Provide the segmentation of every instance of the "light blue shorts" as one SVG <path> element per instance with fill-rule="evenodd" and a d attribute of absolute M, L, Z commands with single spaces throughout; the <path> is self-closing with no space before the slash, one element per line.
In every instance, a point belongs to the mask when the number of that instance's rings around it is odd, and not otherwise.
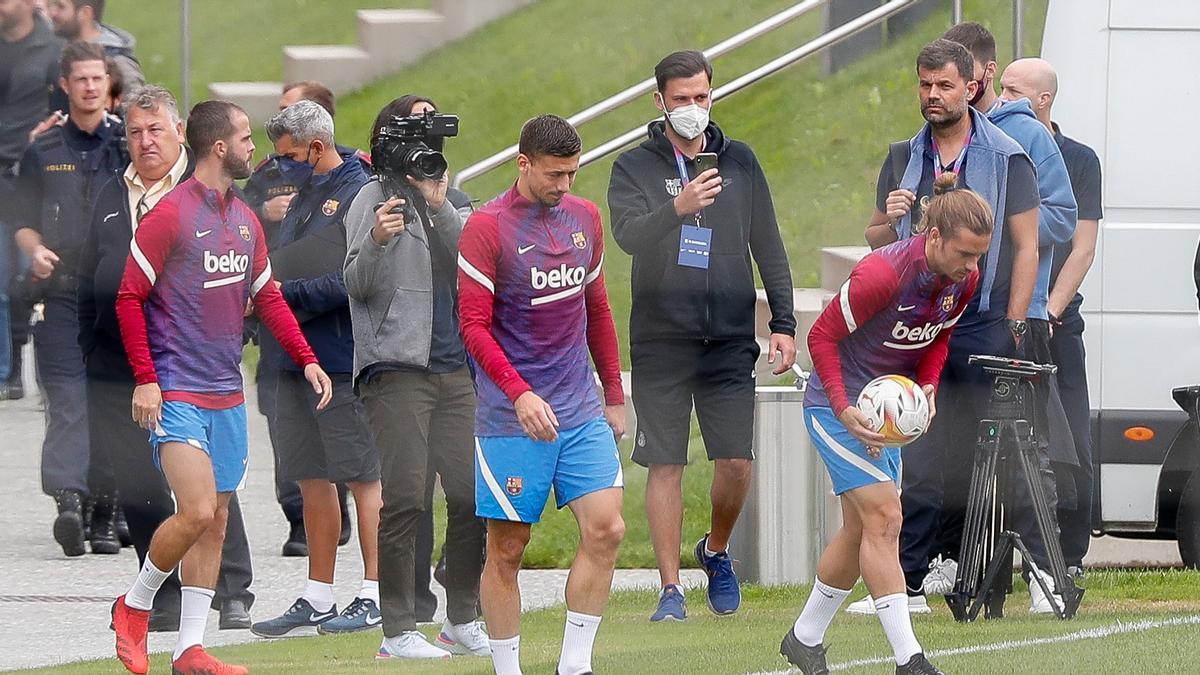
<path fill-rule="evenodd" d="M 190 403 L 178 401 L 163 401 L 162 419 L 150 433 L 150 438 L 155 466 L 161 471 L 160 448 L 162 444 L 172 442 L 183 443 L 204 451 L 211 459 L 217 493 L 232 492 L 243 487 L 246 474 L 248 454 L 247 424 L 244 404 L 232 408 L 217 410 L 202 408 Z"/>
<path fill-rule="evenodd" d="M 483 518 L 528 523 L 538 522 L 553 486 L 558 509 L 589 493 L 612 487 L 623 487 L 623 475 L 618 450 L 612 431 L 602 416 L 578 427 L 559 431 L 557 440 L 550 442 L 537 441 L 525 436 L 476 437 L 475 475 L 476 515 Z"/>
<path fill-rule="evenodd" d="M 830 407 L 815 406 L 804 408 L 805 422 L 811 437 L 832 479 L 834 493 L 839 495 L 854 489 L 881 482 L 892 482 L 899 486 L 901 462 L 901 448 L 883 448 L 879 459 L 874 459 L 869 456 L 865 445 L 851 435 L 834 414 Z"/>

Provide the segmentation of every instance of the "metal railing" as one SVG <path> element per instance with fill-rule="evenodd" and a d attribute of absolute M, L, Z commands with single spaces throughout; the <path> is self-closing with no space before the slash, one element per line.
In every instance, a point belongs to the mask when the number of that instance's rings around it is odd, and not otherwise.
<path fill-rule="evenodd" d="M 881 21 L 913 4 L 917 0 L 892 0 L 883 5 L 823 34 L 798 48 L 779 57 L 756 69 L 737 78 L 713 91 L 712 99 L 714 103 L 799 61 L 839 42 Z M 646 136 L 646 126 L 651 120 L 584 153 L 579 161 L 581 168 Z"/>
<path fill-rule="evenodd" d="M 827 4 L 830 0 L 805 0 L 768 18 L 702 52 L 711 60 L 785 25 L 811 11 Z M 657 81 L 651 77 L 603 100 L 566 119 L 575 127 L 634 100 L 638 97 L 653 91 Z M 455 187 L 500 166 L 516 157 L 519 146 L 513 145 L 465 168 L 456 175 L 453 181 Z"/>

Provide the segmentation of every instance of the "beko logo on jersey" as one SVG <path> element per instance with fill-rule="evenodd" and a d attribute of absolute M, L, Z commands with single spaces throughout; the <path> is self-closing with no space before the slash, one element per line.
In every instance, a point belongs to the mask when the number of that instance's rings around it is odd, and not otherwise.
<path fill-rule="evenodd" d="M 231 250 L 224 254 L 218 256 L 205 249 L 203 262 L 205 271 L 210 274 L 220 273 L 229 274 L 244 274 L 249 266 L 249 256 L 245 254 L 238 254 Z"/>
<path fill-rule="evenodd" d="M 545 272 L 536 267 L 531 268 L 531 283 L 534 290 L 559 289 L 582 285 L 586 275 L 586 269 L 581 266 L 570 268 L 565 264 L 561 264 L 559 267 Z"/>
<path fill-rule="evenodd" d="M 899 321 L 897 321 L 891 333 L 892 337 L 897 340 L 902 340 L 922 343 L 932 341 L 939 333 L 943 326 L 940 322 L 935 324 L 931 323 L 927 323 L 923 326 L 910 328 Z"/>

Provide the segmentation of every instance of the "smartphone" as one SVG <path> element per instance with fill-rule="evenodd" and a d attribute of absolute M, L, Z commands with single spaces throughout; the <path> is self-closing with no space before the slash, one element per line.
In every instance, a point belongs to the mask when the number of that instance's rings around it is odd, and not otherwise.
<path fill-rule="evenodd" d="M 716 153 L 702 152 L 696 155 L 695 160 L 697 167 L 697 176 L 701 173 L 710 169 L 716 169 L 718 165 L 718 157 Z"/>

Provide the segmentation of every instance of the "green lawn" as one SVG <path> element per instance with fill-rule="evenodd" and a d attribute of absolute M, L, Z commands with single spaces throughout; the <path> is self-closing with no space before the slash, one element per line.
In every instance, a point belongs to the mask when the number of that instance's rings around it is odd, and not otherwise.
<path fill-rule="evenodd" d="M 1024 585 L 1008 600 L 1008 618 L 957 625 L 939 600 L 932 615 L 915 617 L 916 634 L 936 664 L 950 673 L 1087 673 L 1154 674 L 1192 671 L 1200 658 L 1197 623 L 1200 619 L 1200 600 L 1195 593 L 1200 577 L 1197 572 L 1090 572 L 1084 584 L 1088 589 L 1079 615 L 1072 621 L 1028 615 Z M 762 588 L 746 587 L 742 611 L 734 617 L 714 617 L 704 608 L 702 590 L 689 593 L 690 618 L 685 624 L 653 625 L 645 619 L 655 598 L 648 592 L 615 593 L 598 636 L 593 665 L 598 673 L 734 673 L 782 671 L 787 665 L 778 654 L 779 639 L 793 622 L 808 594 L 805 587 Z M 381 635 L 377 632 L 364 635 L 311 638 L 213 649 L 222 659 L 246 665 L 255 673 L 313 672 L 374 673 L 400 668 L 405 673 L 491 673 L 489 659 L 457 657 L 448 662 L 389 664 L 372 660 Z M 846 669 L 853 673 L 883 673 L 895 670 L 886 641 L 876 618 L 841 614 L 836 618 L 826 638 L 831 666 L 864 659 L 873 663 Z M 525 614 L 522 621 L 522 665 L 526 673 L 553 673 L 562 635 L 562 606 Z M 57 668 L 53 672 L 77 674 L 119 672 L 115 659 Z M 1131 630 L 1130 623 L 1176 621 L 1176 625 Z M 1097 636 L 1114 630 L 1127 632 L 1085 639 L 1077 633 L 1091 629 Z M 987 645 L 990 651 L 939 655 L 948 650 L 976 650 Z M 156 668 L 166 668 L 166 654 L 153 659 Z"/>

